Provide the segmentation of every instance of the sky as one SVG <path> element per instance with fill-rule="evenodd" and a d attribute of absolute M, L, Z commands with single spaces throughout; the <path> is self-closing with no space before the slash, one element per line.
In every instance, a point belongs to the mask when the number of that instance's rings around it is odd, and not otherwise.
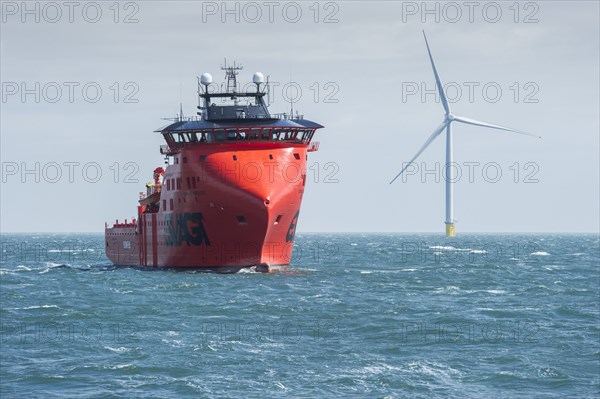
<path fill-rule="evenodd" d="M 196 78 L 206 71 L 220 84 L 224 59 L 244 65 L 238 81 L 251 82 L 253 72 L 261 71 L 271 80 L 271 112 L 289 112 L 291 99 L 297 112 L 326 126 L 315 135 L 320 151 L 309 153 L 307 184 L 297 231 L 303 232 L 444 232 L 444 136 L 440 136 L 421 156 L 409 175 L 388 184 L 443 120 L 444 110 L 435 93 L 435 83 L 421 31 L 425 31 L 453 113 L 534 133 L 542 139 L 464 125 L 454 125 L 454 156 L 460 175 L 455 184 L 455 228 L 460 232 L 598 232 L 600 227 L 599 3 L 595 1 L 471 2 L 199 2 L 188 1 L 108 2 L 1 2 L 0 77 L 2 84 L 0 118 L 2 178 L 0 193 L 0 232 L 101 232 L 105 223 L 135 216 L 138 194 L 163 160 L 158 150 L 163 138 L 154 131 L 178 113 L 180 101 L 187 116 L 196 113 Z"/>

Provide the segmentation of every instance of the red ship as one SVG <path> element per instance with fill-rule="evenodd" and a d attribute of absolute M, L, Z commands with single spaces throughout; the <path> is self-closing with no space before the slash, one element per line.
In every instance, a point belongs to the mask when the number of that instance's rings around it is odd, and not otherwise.
<path fill-rule="evenodd" d="M 160 151 L 166 158 L 166 168 L 159 167 L 154 170 L 154 182 L 147 185 L 146 193 L 140 193 L 137 219 L 105 227 L 105 254 L 116 265 L 154 267 L 194 268 L 222 272 L 235 272 L 243 268 L 256 266 L 257 271 L 271 271 L 274 267 L 289 265 L 306 181 L 307 153 L 318 149 L 320 143 L 312 141 L 315 131 L 323 126 L 294 114 L 270 114 L 265 99 L 269 85 L 260 72 L 253 75 L 256 91 L 239 92 L 236 78 L 241 66 L 222 66 L 226 74 L 226 89 L 218 93 L 211 93 L 212 76 L 205 72 L 198 81 L 199 117 L 185 118 L 181 115 L 169 125 L 156 131 L 163 135 L 167 145 L 161 145 Z"/>

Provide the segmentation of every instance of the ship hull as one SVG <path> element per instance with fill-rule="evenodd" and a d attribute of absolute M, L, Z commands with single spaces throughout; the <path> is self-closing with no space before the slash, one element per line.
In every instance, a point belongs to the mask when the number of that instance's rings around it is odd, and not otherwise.
<path fill-rule="evenodd" d="M 137 221 L 133 224 L 116 226 L 106 229 L 106 255 L 116 265 L 152 267 L 197 268 L 226 272 L 236 271 L 245 267 L 257 266 L 267 270 L 276 265 L 289 265 L 306 179 L 306 144 L 271 143 L 238 145 L 210 144 L 182 149 L 174 158 L 174 163 L 168 166 L 156 208 L 140 206 Z"/>

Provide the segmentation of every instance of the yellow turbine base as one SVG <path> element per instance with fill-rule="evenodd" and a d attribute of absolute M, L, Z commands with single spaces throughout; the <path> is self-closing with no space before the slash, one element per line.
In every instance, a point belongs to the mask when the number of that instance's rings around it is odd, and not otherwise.
<path fill-rule="evenodd" d="M 450 223 L 446 224 L 446 236 L 449 237 L 454 237 L 456 236 L 456 232 L 454 223 Z"/>

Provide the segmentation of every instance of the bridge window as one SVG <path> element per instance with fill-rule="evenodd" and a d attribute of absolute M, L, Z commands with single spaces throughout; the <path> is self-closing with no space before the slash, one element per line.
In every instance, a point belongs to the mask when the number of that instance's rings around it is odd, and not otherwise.
<path fill-rule="evenodd" d="M 253 140 L 259 139 L 261 133 L 261 129 L 257 128 L 253 128 L 255 129 L 251 129 L 250 134 L 250 139 Z"/>
<path fill-rule="evenodd" d="M 231 130 L 227 131 L 227 140 L 236 140 L 236 131 L 234 130 Z"/>
<path fill-rule="evenodd" d="M 270 139 L 271 129 L 265 128 L 266 129 L 262 129 L 261 139 L 264 140 L 268 140 Z"/>

